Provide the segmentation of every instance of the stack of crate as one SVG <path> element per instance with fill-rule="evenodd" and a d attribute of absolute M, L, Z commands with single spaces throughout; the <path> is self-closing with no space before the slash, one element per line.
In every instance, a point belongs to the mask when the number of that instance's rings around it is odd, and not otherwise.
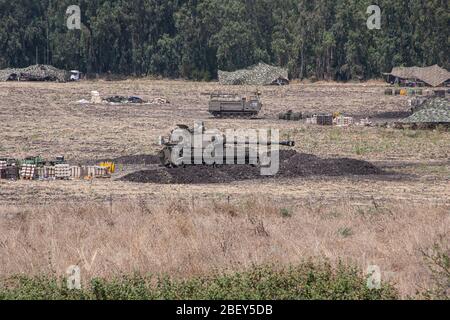
<path fill-rule="evenodd" d="M 71 175 L 71 169 L 69 165 L 67 164 L 59 164 L 54 166 L 55 178 L 59 180 L 66 180 L 70 179 Z"/>
<path fill-rule="evenodd" d="M 96 176 L 101 178 L 108 177 L 109 177 L 108 169 L 104 167 L 99 167 L 101 166 L 97 167 L 96 168 Z"/>
<path fill-rule="evenodd" d="M 0 170 L 0 179 L 13 180 L 18 180 L 19 176 L 19 171 L 18 167 L 14 166 L 8 166 L 5 168 Z"/>
<path fill-rule="evenodd" d="M 28 164 L 23 164 L 20 171 L 20 175 L 21 179 L 26 180 L 32 180 L 36 178 L 37 174 L 36 165 Z"/>
<path fill-rule="evenodd" d="M 36 169 L 38 178 L 41 180 L 50 180 L 55 179 L 55 167 L 53 166 L 45 166 L 43 167 L 39 167 Z"/>
<path fill-rule="evenodd" d="M 70 175 L 72 179 L 81 179 L 83 176 L 83 168 L 79 166 L 74 166 L 70 167 Z"/>
<path fill-rule="evenodd" d="M 90 178 L 102 178 L 107 177 L 109 176 L 107 168 L 98 166 L 88 166 L 87 168 L 86 166 L 87 174 L 86 176 Z"/>
<path fill-rule="evenodd" d="M 5 161 L 0 161 L 0 179 L 6 179 L 6 174 L 7 162 Z"/>
<path fill-rule="evenodd" d="M 321 115 L 317 115 L 317 124 L 319 125 L 328 126 L 332 126 L 333 124 L 333 115 L 329 114 L 319 114 Z"/>
<path fill-rule="evenodd" d="M 337 117 L 335 120 L 337 126 L 344 127 L 350 126 L 354 124 L 354 118 L 350 117 L 349 117 L 339 116 L 341 117 Z"/>
<path fill-rule="evenodd" d="M 55 179 L 56 175 L 55 171 L 55 167 L 53 166 L 45 166 L 44 168 L 45 172 L 45 174 L 44 172 L 46 178 L 49 179 Z"/>
<path fill-rule="evenodd" d="M 306 120 L 306 124 L 312 124 L 316 125 L 317 123 L 317 118 L 318 117 L 314 116 L 310 118 L 307 118 Z"/>
<path fill-rule="evenodd" d="M 36 169 L 37 175 L 37 177 L 41 180 L 46 178 L 45 175 L 45 168 L 43 167 L 39 167 Z"/>
<path fill-rule="evenodd" d="M 111 162 L 101 162 L 99 165 L 99 166 L 107 169 L 107 173 L 109 174 L 113 174 L 115 171 L 115 163 Z"/>

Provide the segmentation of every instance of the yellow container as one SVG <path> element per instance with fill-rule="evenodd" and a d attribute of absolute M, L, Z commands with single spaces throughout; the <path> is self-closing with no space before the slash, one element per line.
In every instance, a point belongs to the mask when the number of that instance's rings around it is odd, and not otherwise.
<path fill-rule="evenodd" d="M 102 162 L 98 165 L 101 167 L 106 169 L 108 173 L 109 174 L 113 174 L 115 171 L 115 164 L 112 162 Z"/>
<path fill-rule="evenodd" d="M 407 94 L 407 90 L 405 89 L 401 89 L 400 92 L 401 97 L 402 96 L 406 96 Z"/>

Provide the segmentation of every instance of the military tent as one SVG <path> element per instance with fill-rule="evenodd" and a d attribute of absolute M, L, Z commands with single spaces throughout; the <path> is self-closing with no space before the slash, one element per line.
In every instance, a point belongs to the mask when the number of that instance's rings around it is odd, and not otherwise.
<path fill-rule="evenodd" d="M 442 68 L 437 65 L 434 65 L 429 67 L 396 67 L 389 73 L 384 73 L 384 75 L 388 77 L 388 81 L 400 82 L 404 81 L 421 82 L 433 87 L 443 86 L 450 81 L 450 74 L 447 70 Z"/>
<path fill-rule="evenodd" d="M 220 69 L 218 73 L 219 79 L 219 83 L 227 85 L 282 85 L 289 84 L 288 72 L 287 69 L 269 65 L 263 63 L 259 63 L 250 67 L 232 72 L 220 71 Z"/>

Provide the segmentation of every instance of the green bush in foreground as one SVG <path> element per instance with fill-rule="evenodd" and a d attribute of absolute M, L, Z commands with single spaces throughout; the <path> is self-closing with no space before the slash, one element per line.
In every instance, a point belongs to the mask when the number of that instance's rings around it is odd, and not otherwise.
<path fill-rule="evenodd" d="M 217 300 L 229 299 L 276 300 L 280 299 L 295 300 L 322 299 L 398 299 L 398 295 L 395 289 L 389 284 L 383 284 L 380 290 L 372 290 L 367 288 L 367 279 L 356 268 L 340 265 L 335 268 L 326 263 L 322 264 L 305 263 L 299 266 L 281 269 L 269 266 L 261 267 L 254 267 L 248 271 L 229 274 L 217 274 L 206 277 L 197 277 L 186 280 L 179 280 L 168 277 L 157 277 L 133 275 L 110 280 L 94 279 L 81 290 L 67 290 L 65 279 L 59 279 L 43 277 L 37 278 L 21 277 L 14 277 L 0 283 L 0 299 L 25 299 L 68 300 L 77 299 L 86 300 L 145 300 L 160 299 L 179 300 L 183 299 L 194 300 L 212 299 Z"/>

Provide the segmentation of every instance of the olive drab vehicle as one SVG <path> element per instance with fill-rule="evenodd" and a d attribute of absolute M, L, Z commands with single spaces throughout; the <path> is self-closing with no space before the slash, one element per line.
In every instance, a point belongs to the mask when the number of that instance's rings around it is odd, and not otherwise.
<path fill-rule="evenodd" d="M 262 108 L 262 104 L 260 98 L 261 93 L 259 91 L 249 96 L 241 97 L 235 94 L 229 94 L 217 93 L 211 94 L 209 104 L 209 113 L 216 117 L 237 117 L 250 118 L 256 116 L 260 112 Z"/>
<path fill-rule="evenodd" d="M 226 158 L 227 152 L 227 148 L 234 148 L 234 164 L 238 164 L 237 160 L 238 147 L 240 151 L 243 145 L 245 145 L 245 163 L 238 163 L 242 164 L 261 165 L 260 157 L 258 152 L 250 152 L 250 148 L 252 148 L 256 151 L 259 144 L 268 146 L 275 145 L 290 147 L 295 147 L 295 141 L 271 142 L 266 142 L 262 143 L 256 142 L 248 142 L 241 143 L 234 141 L 230 142 L 226 141 L 226 137 L 221 134 L 221 141 L 215 140 L 213 138 L 212 142 L 202 142 L 200 159 L 197 159 L 194 150 L 194 132 L 198 132 L 205 133 L 204 123 L 200 122 L 192 129 L 184 125 L 180 125 L 172 131 L 170 136 L 168 138 L 160 137 L 160 145 L 163 147 L 159 154 L 161 164 L 166 167 L 179 167 L 193 164 L 198 165 L 207 165 L 226 164 L 230 159 Z M 183 155 L 183 144 L 178 141 L 173 141 L 172 138 L 174 131 L 179 129 L 184 130 L 190 134 L 189 139 L 187 143 L 191 146 L 191 155 Z M 206 148 L 210 148 L 212 144 L 216 144 L 211 156 L 214 156 L 214 152 L 219 146 L 223 153 L 223 159 L 222 163 L 206 163 L 203 157 L 203 152 Z M 270 148 L 268 147 L 268 153 L 270 153 Z"/>

